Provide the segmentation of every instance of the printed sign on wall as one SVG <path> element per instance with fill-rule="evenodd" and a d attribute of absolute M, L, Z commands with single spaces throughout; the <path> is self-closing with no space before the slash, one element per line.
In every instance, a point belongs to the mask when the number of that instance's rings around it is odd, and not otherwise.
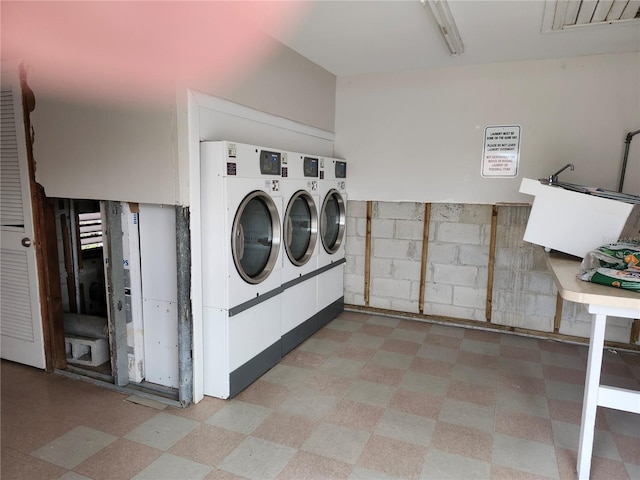
<path fill-rule="evenodd" d="M 485 129 L 482 169 L 481 173 L 483 177 L 517 177 L 520 152 L 520 138 L 521 128 L 518 124 L 508 126 L 487 126 Z"/>

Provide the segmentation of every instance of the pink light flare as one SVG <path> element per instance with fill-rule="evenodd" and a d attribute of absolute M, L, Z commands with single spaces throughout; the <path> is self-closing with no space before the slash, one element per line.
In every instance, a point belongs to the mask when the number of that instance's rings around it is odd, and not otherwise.
<path fill-rule="evenodd" d="M 176 87 L 188 87 L 210 91 L 230 85 L 248 75 L 273 53 L 278 44 L 265 34 L 264 27 L 268 26 L 273 31 L 286 31 L 293 28 L 301 10 L 301 2 L 291 1 L 6 1 L 0 1 L 1 22 L 1 60 L 22 59 L 33 75 L 39 88 L 58 95 L 108 100 L 143 101 L 171 100 L 175 97 Z"/>

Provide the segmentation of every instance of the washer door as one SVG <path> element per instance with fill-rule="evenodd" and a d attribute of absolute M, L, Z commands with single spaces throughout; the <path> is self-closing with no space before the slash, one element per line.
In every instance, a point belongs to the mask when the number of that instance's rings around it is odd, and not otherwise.
<path fill-rule="evenodd" d="M 328 192 L 324 200 L 321 213 L 321 238 L 323 246 L 327 253 L 332 254 L 338 250 L 343 240 L 345 225 L 345 206 L 343 198 L 337 190 L 333 189 Z"/>
<path fill-rule="evenodd" d="M 279 253 L 281 237 L 280 220 L 276 206 L 272 198 L 263 191 L 254 191 L 245 197 L 239 207 L 233 223 L 231 243 L 233 260 L 239 274 L 245 281 L 251 284 L 258 284 L 265 280 L 274 269 Z"/>
<path fill-rule="evenodd" d="M 290 200 L 285 213 L 284 228 L 284 243 L 288 258 L 295 266 L 301 266 L 307 263 L 311 257 L 317 241 L 317 212 L 314 201 L 310 194 L 304 190 L 300 190 L 295 193 Z"/>

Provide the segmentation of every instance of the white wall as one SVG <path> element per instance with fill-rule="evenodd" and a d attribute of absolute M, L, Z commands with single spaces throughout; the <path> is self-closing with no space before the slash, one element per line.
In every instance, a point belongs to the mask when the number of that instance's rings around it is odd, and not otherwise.
<path fill-rule="evenodd" d="M 45 95 L 34 65 L 29 81 L 36 95 L 36 108 L 32 115 L 36 141 L 34 147 L 37 181 L 44 186 L 46 194 L 51 197 L 110 200 L 156 204 L 189 204 L 189 161 L 186 92 L 179 93 L 177 103 L 157 106 L 85 103 Z M 220 97 L 265 112 L 328 131 L 334 131 L 336 77 L 273 39 L 264 39 L 275 44 L 274 54 L 232 85 L 204 88 L 203 93 Z"/>
<path fill-rule="evenodd" d="M 46 195 L 50 197 L 125 201 L 145 203 L 175 203 L 176 194 L 175 177 L 177 173 L 173 151 L 174 135 L 174 115 L 171 106 L 152 108 L 132 106 L 78 103 L 39 94 L 36 88 L 36 107 L 32 115 L 32 122 L 35 132 L 34 155 L 36 163 L 36 181 L 44 186 Z"/>
<path fill-rule="evenodd" d="M 349 199 L 370 200 L 469 203 L 530 202 L 531 197 L 517 193 L 522 177 L 538 178 L 547 176 L 569 162 L 575 163 L 575 172 L 566 172 L 560 177 L 566 181 L 617 189 L 626 133 L 640 128 L 640 55 L 635 53 L 436 69 L 409 73 L 353 76 L 338 78 L 336 97 L 336 156 L 348 159 Z M 520 168 L 517 178 L 482 178 L 480 172 L 485 126 L 518 124 L 522 126 Z M 640 194 L 640 147 L 633 145 L 624 189 L 627 193 Z"/>

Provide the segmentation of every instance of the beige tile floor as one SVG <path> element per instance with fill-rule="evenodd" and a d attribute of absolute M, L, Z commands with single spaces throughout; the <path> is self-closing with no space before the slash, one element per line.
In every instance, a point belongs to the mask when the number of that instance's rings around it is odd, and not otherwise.
<path fill-rule="evenodd" d="M 169 407 L 160 410 L 127 401 L 127 396 L 83 382 L 3 361 L 2 366 L 1 416 L 2 479 L 239 479 L 454 479 L 574 479 L 587 347 L 497 333 L 349 312 L 344 313 L 291 353 L 284 360 L 232 401 L 209 398 L 185 410 Z M 640 479 L 640 416 L 599 407 L 592 466 L 593 479 Z M 640 389 L 640 355 L 606 350 L 602 379 L 613 385 Z"/>

